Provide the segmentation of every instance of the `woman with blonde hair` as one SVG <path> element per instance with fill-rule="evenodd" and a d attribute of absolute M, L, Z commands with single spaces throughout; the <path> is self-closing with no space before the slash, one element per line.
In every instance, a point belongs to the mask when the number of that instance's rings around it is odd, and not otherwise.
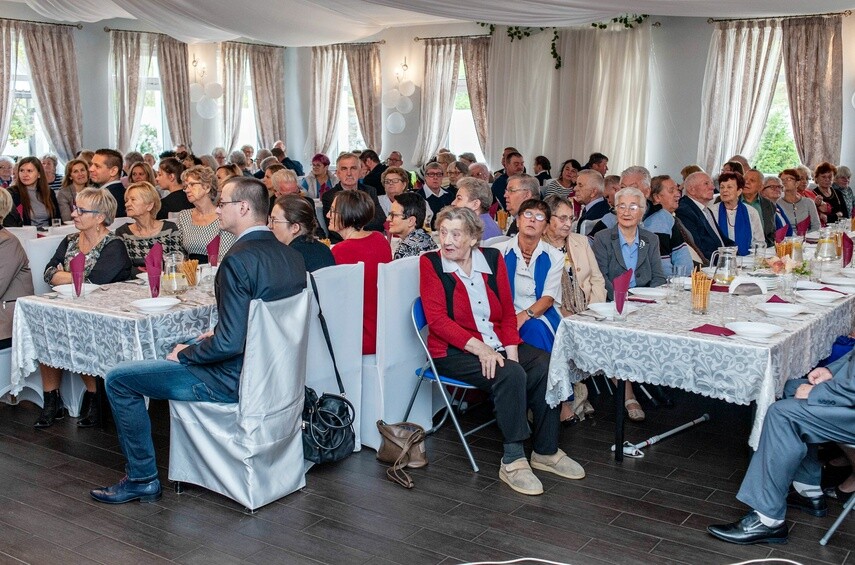
<path fill-rule="evenodd" d="M 116 231 L 116 235 L 124 240 L 130 259 L 135 267 L 141 268 L 145 267 L 145 258 L 154 244 L 160 242 L 163 247 L 164 253 L 170 253 L 182 250 L 180 235 L 177 225 L 173 222 L 156 218 L 161 206 L 161 202 L 158 192 L 150 182 L 137 182 L 129 185 L 125 193 L 125 205 L 127 215 L 135 221 L 122 225 Z"/>
<path fill-rule="evenodd" d="M 208 263 L 207 245 L 216 237 L 220 235 L 219 261 L 237 239 L 234 235 L 220 229 L 220 224 L 215 203 L 218 199 L 218 184 L 214 173 L 210 168 L 203 166 L 194 166 L 184 171 L 181 177 L 188 202 L 191 204 L 192 208 L 179 212 L 177 222 L 181 235 L 182 245 L 190 259 L 195 259 L 202 263 Z"/>

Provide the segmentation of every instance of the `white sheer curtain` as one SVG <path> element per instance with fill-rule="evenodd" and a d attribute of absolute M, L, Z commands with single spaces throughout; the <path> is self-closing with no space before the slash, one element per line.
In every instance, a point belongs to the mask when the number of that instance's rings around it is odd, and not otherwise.
<path fill-rule="evenodd" d="M 420 165 L 432 158 L 447 138 L 454 106 L 457 78 L 462 51 L 460 38 L 424 39 L 425 49 L 424 80 L 422 87 L 422 98 L 420 114 L 420 125 L 417 143 L 413 155 L 413 162 Z"/>
<path fill-rule="evenodd" d="M 285 115 L 285 72 L 284 49 L 279 47 L 259 46 L 249 46 L 248 55 L 251 77 L 252 90 L 255 112 L 255 118 L 258 134 L 258 142 L 260 147 L 272 147 L 276 141 L 286 138 Z"/>
<path fill-rule="evenodd" d="M 788 19 L 783 21 L 783 46 L 788 92 L 795 144 L 801 161 L 810 167 L 814 167 L 823 161 L 838 163 L 840 158 L 842 131 L 842 24 L 840 15 L 825 17 L 812 17 Z"/>
<path fill-rule="evenodd" d="M 750 161 L 757 150 L 770 108 L 780 70 L 782 37 L 780 19 L 765 19 L 717 22 L 710 44 L 706 66 L 698 154 L 698 163 L 707 171 L 717 171 L 727 158 L 735 154 L 745 155 Z"/>
<path fill-rule="evenodd" d="M 240 128 L 242 104 L 246 85 L 246 74 L 248 45 L 244 43 L 224 42 L 220 44 L 223 82 L 224 91 L 223 134 L 224 143 L 228 152 L 232 151 L 237 143 Z"/>
<path fill-rule="evenodd" d="M 349 79 L 353 96 L 358 123 L 367 147 L 380 154 L 382 145 L 381 112 L 381 98 L 382 92 L 379 47 L 377 43 L 346 45 L 345 52 Z"/>
<path fill-rule="evenodd" d="M 112 30 L 110 34 L 111 46 L 110 54 L 111 76 L 111 101 L 113 105 L 113 115 L 115 130 L 115 147 L 123 154 L 135 148 L 143 108 L 146 83 L 150 73 L 154 43 L 151 35 L 144 33 Z"/>
<path fill-rule="evenodd" d="M 13 54 L 17 53 L 17 34 L 15 30 L 15 22 L 8 20 L 0 20 L 0 144 L 5 144 L 8 137 L 11 124 L 11 113 L 14 88 L 14 78 L 16 73 L 17 59 Z"/>
<path fill-rule="evenodd" d="M 312 71 L 310 97 L 310 114 L 308 135 L 305 153 L 309 155 L 320 153 L 327 154 L 332 146 L 335 137 L 343 79 L 344 51 L 341 45 L 312 47 Z"/>
<path fill-rule="evenodd" d="M 551 123 L 546 125 L 548 138 L 552 143 L 552 148 L 547 146 L 545 154 L 552 159 L 554 176 L 561 173 L 556 169 L 565 159 L 574 158 L 584 163 L 589 154 L 596 151 L 603 152 L 603 148 L 595 146 L 587 136 L 587 121 L 599 118 L 591 115 L 591 110 L 600 92 L 597 83 L 597 78 L 599 71 L 599 41 L 602 30 L 590 28 L 580 28 L 560 31 L 558 48 L 562 61 L 562 67 L 558 72 L 556 88 L 560 95 L 560 102 L 557 106 L 557 113 Z M 614 163 L 614 156 L 606 152 L 606 153 Z M 603 117 L 608 118 L 612 112 Z"/>
<path fill-rule="evenodd" d="M 190 147 L 192 142 L 191 136 L 190 117 L 189 80 L 187 44 L 164 35 L 159 35 L 157 48 L 159 73 L 162 87 L 163 101 L 172 144 L 176 145 L 182 143 Z"/>

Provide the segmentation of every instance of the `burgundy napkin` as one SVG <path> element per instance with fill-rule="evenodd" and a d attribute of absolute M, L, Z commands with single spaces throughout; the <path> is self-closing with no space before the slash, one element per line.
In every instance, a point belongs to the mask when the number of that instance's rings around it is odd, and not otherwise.
<path fill-rule="evenodd" d="M 807 217 L 796 225 L 796 234 L 800 236 L 805 236 L 810 228 L 810 217 Z"/>
<path fill-rule="evenodd" d="M 217 266 L 218 262 L 219 253 L 220 247 L 221 237 L 219 234 L 209 242 L 206 249 L 209 261 L 209 264 L 213 267 Z"/>
<path fill-rule="evenodd" d="M 728 286 L 730 285 L 720 285 L 712 284 L 709 289 L 713 292 L 729 292 L 730 287 Z"/>
<path fill-rule="evenodd" d="M 392 235 L 390 231 L 391 222 L 388 220 L 386 220 L 383 225 L 384 232 L 386 236 L 387 240 L 387 241 L 391 243 L 392 237 Z"/>
<path fill-rule="evenodd" d="M 788 226 L 783 226 L 785 227 L 780 228 L 775 231 L 775 242 L 778 243 L 784 242 L 783 241 L 786 236 L 788 230 Z"/>
<path fill-rule="evenodd" d="M 615 306 L 618 313 L 623 313 L 624 301 L 629 288 L 630 283 L 633 273 L 633 269 L 628 269 L 626 272 L 618 276 L 612 280 L 613 288 L 615 299 Z"/>
<path fill-rule="evenodd" d="M 641 297 L 628 297 L 627 301 L 628 300 L 630 301 L 637 302 L 651 304 L 655 304 L 656 300 L 640 298 Z"/>
<path fill-rule="evenodd" d="M 772 295 L 768 301 L 767 299 L 767 303 L 785 303 L 789 304 L 790 302 L 781 298 L 780 297 L 776 295 Z"/>
<path fill-rule="evenodd" d="M 843 266 L 844 268 L 848 266 L 852 260 L 853 252 L 853 242 L 851 238 L 846 233 L 842 233 L 842 244 Z"/>
<path fill-rule="evenodd" d="M 161 243 L 155 243 L 145 257 L 145 266 L 152 297 L 156 298 L 159 296 L 160 284 L 160 279 L 162 271 L 163 257 L 163 248 Z"/>
<path fill-rule="evenodd" d="M 69 270 L 71 272 L 75 295 L 80 296 L 82 288 L 84 275 L 85 263 L 85 256 L 83 253 L 79 253 L 73 258 L 72 258 L 69 264 Z"/>
<path fill-rule="evenodd" d="M 23 218 L 23 211 L 24 209 L 22 204 L 19 204 L 16 208 L 18 214 L 20 218 Z"/>
<path fill-rule="evenodd" d="M 839 293 L 845 295 L 847 295 L 847 293 L 828 287 L 823 287 L 817 290 L 820 290 L 834 292 Z"/>
<path fill-rule="evenodd" d="M 730 336 L 736 333 L 724 327 L 709 324 L 705 324 L 703 325 L 692 329 L 689 331 L 700 333 L 719 336 Z"/>

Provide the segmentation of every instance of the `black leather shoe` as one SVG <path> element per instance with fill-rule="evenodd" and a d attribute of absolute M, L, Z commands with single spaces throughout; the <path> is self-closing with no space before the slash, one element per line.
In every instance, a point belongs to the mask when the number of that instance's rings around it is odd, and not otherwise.
<path fill-rule="evenodd" d="M 827 503 L 824 496 L 812 498 L 804 497 L 793 491 L 788 494 L 786 501 L 788 507 L 796 508 L 816 517 L 826 517 L 828 510 Z"/>
<path fill-rule="evenodd" d="M 81 409 L 80 416 L 81 416 L 77 423 L 77 427 L 82 428 L 90 428 L 99 424 L 100 420 L 100 412 L 97 394 L 93 392 L 86 391 L 84 394 Z"/>
<path fill-rule="evenodd" d="M 160 481 L 156 479 L 145 483 L 131 482 L 126 475 L 120 482 L 112 486 L 91 490 L 90 494 L 92 498 L 100 502 L 111 504 L 120 504 L 138 500 L 141 502 L 155 502 L 161 498 L 162 492 Z"/>
<path fill-rule="evenodd" d="M 785 522 L 776 527 L 769 527 L 762 524 L 757 513 L 753 511 L 735 523 L 708 526 L 707 531 L 715 537 L 727 542 L 743 545 L 759 543 L 787 543 L 788 535 L 788 530 Z"/>
<path fill-rule="evenodd" d="M 59 390 L 54 390 L 43 393 L 43 407 L 38 419 L 33 426 L 38 429 L 43 428 L 47 428 L 53 425 L 55 421 L 63 419 L 66 413 L 66 410 L 62 401 Z"/>

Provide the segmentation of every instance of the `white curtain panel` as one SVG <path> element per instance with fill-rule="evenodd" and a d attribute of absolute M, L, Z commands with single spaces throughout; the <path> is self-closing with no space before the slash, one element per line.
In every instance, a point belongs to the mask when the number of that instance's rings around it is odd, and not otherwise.
<path fill-rule="evenodd" d="M 783 47 L 789 100 L 795 143 L 801 161 L 812 168 L 824 161 L 838 163 L 841 156 L 842 120 L 842 57 L 841 15 L 826 17 L 813 17 L 788 19 L 782 22 L 783 32 Z"/>
<path fill-rule="evenodd" d="M 224 93 L 223 114 L 223 139 L 228 153 L 236 147 L 240 129 L 242 104 L 246 85 L 247 53 L 248 45 L 244 43 L 224 42 L 220 44 Z"/>
<path fill-rule="evenodd" d="M 279 47 L 259 46 L 249 46 L 248 55 L 255 112 L 255 118 L 258 134 L 258 147 L 272 147 L 277 140 L 286 139 L 285 104 L 285 70 L 284 49 Z"/>
<path fill-rule="evenodd" d="M 136 144 L 144 102 L 147 80 L 150 72 L 153 52 L 153 42 L 149 34 L 116 30 L 110 32 L 111 102 L 113 106 L 113 115 L 115 130 L 115 146 L 122 154 L 132 150 Z"/>
<path fill-rule="evenodd" d="M 343 66 L 345 62 L 344 50 L 341 45 L 312 47 L 312 71 L 310 97 L 310 111 L 308 136 L 305 149 L 306 154 L 313 155 L 320 153 L 327 154 L 332 146 L 335 137 L 343 79 Z"/>
<path fill-rule="evenodd" d="M 356 44 L 348 45 L 344 48 L 350 84 L 353 95 L 358 123 L 367 147 L 380 154 L 382 145 L 381 102 L 382 91 L 379 46 L 376 42 L 362 45 Z"/>
<path fill-rule="evenodd" d="M 486 155 L 488 134 L 487 115 L 487 82 L 491 36 L 462 39 L 462 54 L 468 94 L 470 99 L 471 111 L 481 151 Z"/>
<path fill-rule="evenodd" d="M 11 113 L 13 97 L 13 78 L 16 74 L 17 58 L 12 55 L 17 52 L 17 45 L 16 22 L 9 20 L 0 20 L 0 140 L 7 140 L 11 124 Z"/>
<path fill-rule="evenodd" d="M 163 99 L 172 146 L 182 143 L 191 148 L 191 141 L 188 57 L 187 44 L 164 35 L 159 35 L 157 48 L 159 72 L 162 86 Z"/>
<path fill-rule="evenodd" d="M 552 141 L 552 145 L 546 147 L 544 154 L 552 161 L 554 177 L 560 175 L 558 168 L 562 162 L 570 158 L 574 158 L 584 164 L 589 154 L 604 149 L 594 145 L 592 140 L 587 137 L 587 122 L 601 117 L 590 114 L 600 92 L 597 80 L 599 72 L 599 41 L 603 30 L 588 28 L 578 28 L 560 31 L 558 48 L 562 61 L 562 68 L 558 72 L 557 85 L 559 100 L 555 119 L 546 125 L 548 138 Z M 601 118 L 608 119 L 611 112 Z"/>
<path fill-rule="evenodd" d="M 77 66 L 73 34 L 74 28 L 49 25 L 18 23 L 27 58 L 30 63 L 31 87 L 41 120 L 51 145 L 61 160 L 66 161 L 73 158 L 77 151 L 83 149 L 82 136 L 82 112 L 80 102 Z"/>
<path fill-rule="evenodd" d="M 757 150 L 770 108 L 781 65 L 782 33 L 780 19 L 717 22 L 710 42 L 702 96 L 703 100 L 697 162 L 707 171 L 718 171 L 727 158 L 739 153 L 751 160 Z"/>
<path fill-rule="evenodd" d="M 462 51 L 460 38 L 424 39 L 425 51 L 424 78 L 422 88 L 422 96 L 418 139 L 413 156 L 413 162 L 420 165 L 429 161 L 447 139 L 453 111 L 458 73 Z"/>

